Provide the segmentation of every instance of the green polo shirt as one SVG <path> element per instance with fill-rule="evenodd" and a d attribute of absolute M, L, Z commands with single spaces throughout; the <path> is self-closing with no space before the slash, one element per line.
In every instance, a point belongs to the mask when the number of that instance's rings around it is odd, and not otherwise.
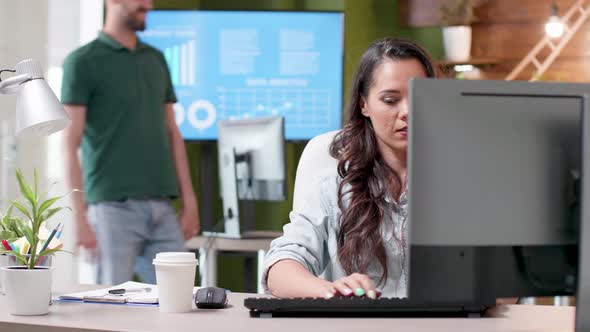
<path fill-rule="evenodd" d="M 85 194 L 87 203 L 137 197 L 178 197 L 178 190 L 166 121 L 166 103 L 172 103 L 176 100 L 165 59 L 160 51 L 139 41 L 135 50 L 128 49 L 107 35 L 101 32 L 96 39 L 72 52 L 64 61 L 61 102 L 65 104 L 85 105 L 87 109 L 85 129 L 81 144 L 81 159 Z"/>

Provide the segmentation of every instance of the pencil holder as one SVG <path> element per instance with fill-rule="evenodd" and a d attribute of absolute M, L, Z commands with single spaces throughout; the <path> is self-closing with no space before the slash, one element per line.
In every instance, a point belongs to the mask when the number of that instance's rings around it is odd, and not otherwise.
<path fill-rule="evenodd" d="M 7 264 L 4 266 L 24 266 L 23 262 L 19 260 L 16 256 L 8 254 L 7 257 Z M 47 255 L 38 260 L 36 266 L 44 266 L 48 267 L 52 266 L 52 259 L 53 255 Z M 27 254 L 23 255 L 27 260 L 28 261 L 30 257 L 30 254 Z"/>

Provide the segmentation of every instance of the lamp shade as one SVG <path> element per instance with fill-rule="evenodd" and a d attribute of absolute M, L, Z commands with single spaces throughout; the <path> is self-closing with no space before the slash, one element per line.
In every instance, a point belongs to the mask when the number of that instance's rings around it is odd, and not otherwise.
<path fill-rule="evenodd" d="M 18 138 L 41 136 L 46 136 L 63 129 L 68 126 L 70 120 L 62 105 L 57 98 L 44 79 L 41 66 L 39 62 L 34 60 L 26 60 L 15 65 L 17 74 L 29 74 L 33 78 L 21 84 L 17 92 L 16 111 L 16 134 Z"/>

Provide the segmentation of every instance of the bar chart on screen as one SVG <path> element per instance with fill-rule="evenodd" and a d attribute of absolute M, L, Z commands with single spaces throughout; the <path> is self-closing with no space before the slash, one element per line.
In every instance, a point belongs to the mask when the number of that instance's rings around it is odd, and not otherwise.
<path fill-rule="evenodd" d="M 173 85 L 178 86 L 191 86 L 195 84 L 195 40 L 188 40 L 187 42 L 164 48 L 163 52 L 167 63 L 170 69 L 170 73 Z"/>

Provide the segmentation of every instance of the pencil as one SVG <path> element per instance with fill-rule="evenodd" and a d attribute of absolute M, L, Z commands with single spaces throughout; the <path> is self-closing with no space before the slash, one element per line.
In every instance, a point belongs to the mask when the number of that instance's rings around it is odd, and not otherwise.
<path fill-rule="evenodd" d="M 39 252 L 40 253 L 42 253 L 48 246 L 51 241 L 55 235 L 57 231 L 58 227 L 60 227 L 61 223 L 59 223 L 52 231 L 49 236 L 47 240 Z"/>
<path fill-rule="evenodd" d="M 64 226 L 63 224 L 61 227 L 61 229 L 59 229 L 56 235 L 57 238 L 59 239 L 62 233 Z"/>
<path fill-rule="evenodd" d="M 6 250 L 10 251 L 12 250 L 8 243 L 5 239 L 3 239 L 1 240 L 2 244 Z"/>

